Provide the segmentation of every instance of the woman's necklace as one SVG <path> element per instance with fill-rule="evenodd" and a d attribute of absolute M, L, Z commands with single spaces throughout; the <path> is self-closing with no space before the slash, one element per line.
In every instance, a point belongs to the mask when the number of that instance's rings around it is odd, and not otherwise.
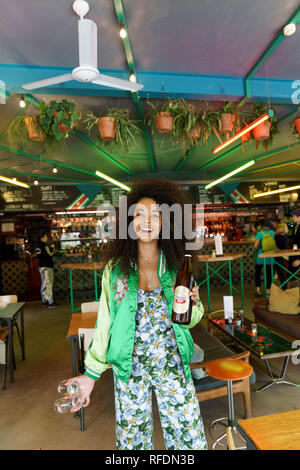
<path fill-rule="evenodd" d="M 144 258 L 144 259 L 147 263 L 147 286 L 149 290 L 151 290 L 152 280 L 154 274 L 154 270 L 152 273 L 151 278 L 149 278 L 149 262 L 150 260 L 151 262 L 152 258 Z"/>

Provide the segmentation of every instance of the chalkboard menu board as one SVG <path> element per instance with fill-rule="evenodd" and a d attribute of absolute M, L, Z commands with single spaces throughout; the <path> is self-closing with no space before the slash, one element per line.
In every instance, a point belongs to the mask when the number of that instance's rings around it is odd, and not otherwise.
<path fill-rule="evenodd" d="M 238 190 L 248 199 L 250 203 L 261 203 L 263 204 L 276 202 L 283 203 L 287 203 L 293 201 L 292 196 L 292 192 L 289 191 L 285 192 L 267 195 L 263 196 L 264 197 L 255 198 L 254 195 L 276 190 L 281 189 L 292 187 L 299 185 L 299 181 L 290 181 L 286 182 L 282 181 L 263 181 L 265 182 L 242 183 L 238 186 Z M 297 193 L 297 191 L 294 192 Z"/>
<path fill-rule="evenodd" d="M 29 189 L 7 186 L 0 186 L 0 212 L 16 212 L 20 213 L 42 211 L 54 212 L 60 210 L 97 208 L 103 204 L 112 204 L 117 208 L 119 205 L 119 197 L 128 194 L 124 190 L 116 187 L 108 186 L 100 187 L 97 194 L 97 188 L 92 188 L 87 185 L 42 185 L 38 186 L 34 186 Z M 285 182 L 267 181 L 263 182 L 228 183 L 220 186 L 216 186 L 207 190 L 204 184 L 183 184 L 182 188 L 190 194 L 193 204 L 216 205 L 254 204 L 282 203 L 294 201 L 291 196 L 292 192 L 285 192 L 262 197 L 263 198 L 254 198 L 255 194 L 282 188 L 296 186 L 300 182 Z"/>
<path fill-rule="evenodd" d="M 67 207 L 80 195 L 80 191 L 75 186 L 59 185 L 61 186 L 42 185 L 37 187 L 33 187 L 29 189 L 15 188 L 0 186 L 0 210 L 4 212 L 27 212 L 44 210 L 48 211 L 63 210 Z"/>

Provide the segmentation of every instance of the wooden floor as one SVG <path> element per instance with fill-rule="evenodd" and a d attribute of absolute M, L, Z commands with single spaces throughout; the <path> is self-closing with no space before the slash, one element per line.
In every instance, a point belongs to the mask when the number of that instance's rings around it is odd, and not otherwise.
<path fill-rule="evenodd" d="M 0 450 L 33 449 L 40 448 L 45 450 L 108 449 L 115 449 L 114 395 L 112 371 L 108 370 L 95 386 L 90 406 L 86 410 L 85 416 L 86 428 L 84 432 L 80 432 L 80 422 L 71 415 L 57 416 L 53 409 L 53 403 L 57 397 L 56 386 L 59 381 L 71 376 L 71 352 L 69 343 L 66 338 L 71 314 L 69 305 L 63 304 L 54 309 L 42 308 L 39 302 L 26 304 L 25 314 L 26 360 L 22 361 L 17 337 L 15 337 L 16 361 L 15 384 L 8 384 L 5 391 L 0 390 Z M 300 389 L 287 385 L 276 385 L 260 393 L 252 392 L 252 416 L 254 417 L 298 409 L 300 401 Z M 207 440 L 210 448 L 213 442 L 208 432 L 209 424 L 215 419 L 227 415 L 227 398 L 223 397 L 200 404 L 205 427 Z M 155 449 L 161 450 L 165 449 L 157 408 L 154 403 L 154 435 Z M 300 382 L 300 369 L 298 365 L 289 364 L 286 375 L 292 380 Z M 246 286 L 246 316 L 251 316 L 251 308 L 254 290 L 253 286 Z M 238 396 L 235 399 L 235 411 L 237 418 L 243 418 L 242 398 Z M 268 378 L 257 369 L 257 388 L 268 382 Z M 280 372 L 283 359 L 276 359 L 272 364 L 276 372 Z M 222 301 L 222 296 L 229 293 L 218 288 L 218 292 L 213 293 Z M 205 291 L 200 294 L 206 305 Z M 216 430 L 216 437 L 225 429 Z M 216 308 L 220 308 L 222 304 L 215 302 Z M 205 319 L 201 322 L 205 324 Z"/>

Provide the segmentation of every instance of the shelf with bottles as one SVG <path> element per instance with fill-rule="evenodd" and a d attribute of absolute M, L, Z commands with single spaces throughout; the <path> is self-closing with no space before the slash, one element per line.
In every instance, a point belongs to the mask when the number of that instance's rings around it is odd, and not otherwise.
<path fill-rule="evenodd" d="M 67 240 L 68 238 L 72 239 L 76 238 L 81 239 L 96 239 L 101 238 L 102 223 L 100 217 L 84 217 L 78 216 L 72 215 L 74 216 L 54 217 L 54 216 L 49 219 L 51 223 L 51 231 L 53 235 L 61 240 Z"/>
<path fill-rule="evenodd" d="M 61 247 L 57 252 L 60 255 L 72 256 L 72 255 L 76 256 L 78 255 L 85 256 L 89 259 L 96 258 L 101 254 L 103 247 L 108 240 L 97 239 L 89 240 L 91 239 L 81 240 L 64 241 L 60 243 Z"/>

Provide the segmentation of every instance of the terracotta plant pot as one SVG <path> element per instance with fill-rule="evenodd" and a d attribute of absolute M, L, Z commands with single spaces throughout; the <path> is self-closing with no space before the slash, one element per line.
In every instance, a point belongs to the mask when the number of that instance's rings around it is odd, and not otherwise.
<path fill-rule="evenodd" d="M 63 122 L 60 122 L 59 126 L 59 130 L 62 132 L 68 132 L 72 130 L 74 126 L 74 122 L 71 123 L 71 127 L 66 126 Z M 53 117 L 54 115 L 54 119 L 57 116 L 58 112 L 56 111 L 55 110 Z M 70 111 L 66 116 L 68 117 L 70 115 Z"/>
<path fill-rule="evenodd" d="M 271 123 L 270 121 L 265 121 L 260 124 L 252 130 L 253 135 L 256 141 L 263 141 L 269 138 L 270 135 Z"/>
<path fill-rule="evenodd" d="M 223 133 L 227 133 L 232 132 L 233 128 L 233 124 L 235 120 L 235 115 L 230 113 L 225 113 L 221 114 L 221 127 L 220 132 Z"/>
<path fill-rule="evenodd" d="M 100 117 L 97 123 L 101 140 L 106 141 L 111 141 L 115 139 L 116 133 L 116 127 L 115 118 L 111 117 Z"/>
<path fill-rule="evenodd" d="M 44 133 L 38 124 L 36 116 L 26 116 L 24 120 L 28 133 L 30 140 L 37 142 L 41 142 L 45 140 L 45 135 Z"/>
<path fill-rule="evenodd" d="M 294 123 L 298 133 L 300 136 L 300 118 L 298 118 L 294 120 Z"/>
<path fill-rule="evenodd" d="M 170 114 L 169 112 L 160 112 L 156 114 L 156 127 L 159 133 L 171 133 L 173 128 L 173 119 Z"/>

